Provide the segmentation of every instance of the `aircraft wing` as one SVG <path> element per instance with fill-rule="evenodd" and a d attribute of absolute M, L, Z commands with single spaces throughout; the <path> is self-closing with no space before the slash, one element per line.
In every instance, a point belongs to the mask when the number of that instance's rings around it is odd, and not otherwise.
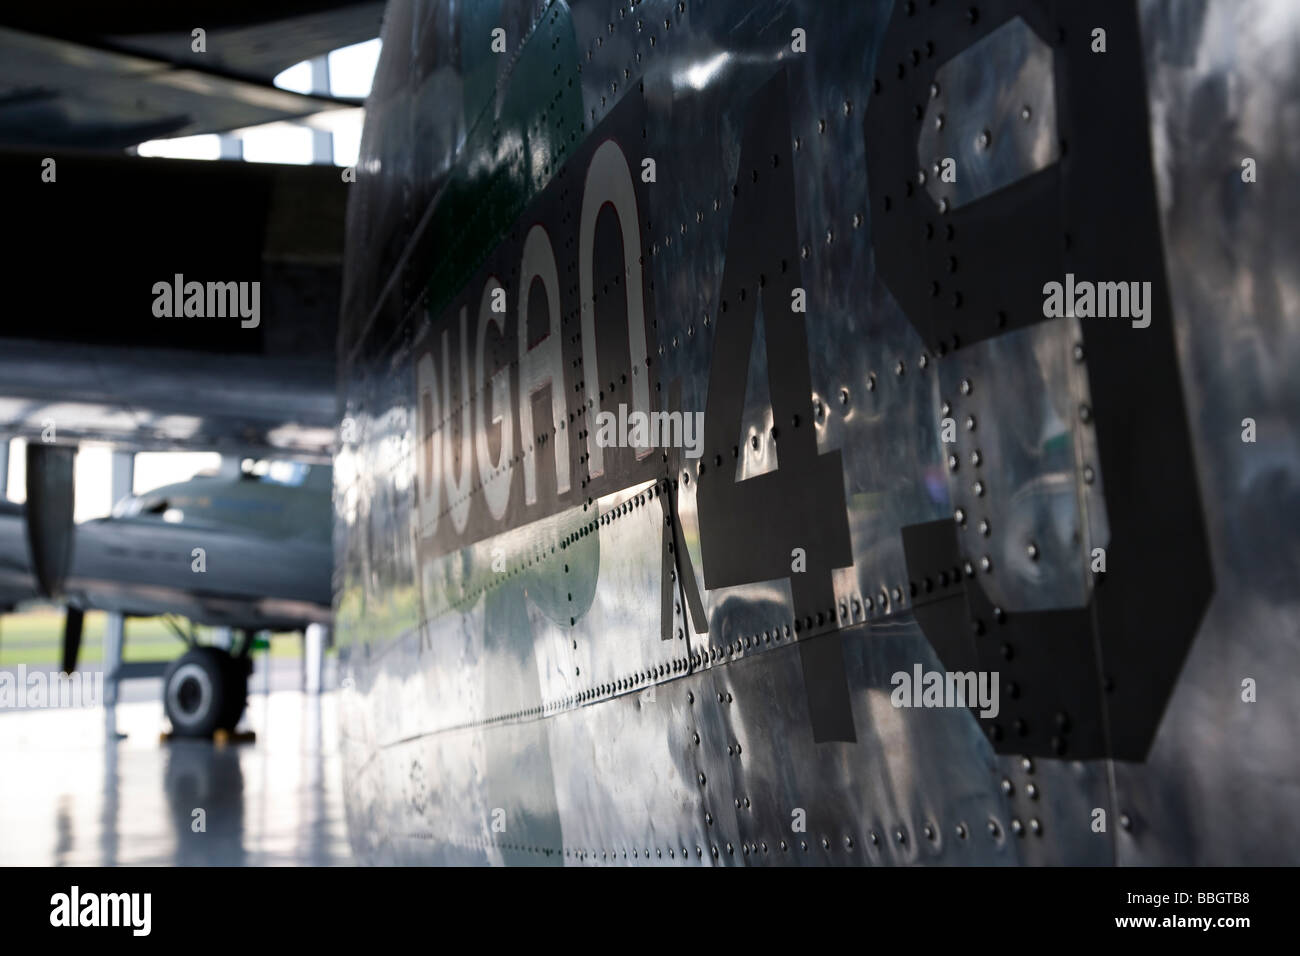
<path fill-rule="evenodd" d="M 118 149 L 150 139 L 223 131 L 359 105 L 354 100 L 304 95 L 276 88 L 271 81 L 280 71 L 298 62 L 378 35 L 383 3 L 335 3 L 307 13 L 300 2 L 261 4 L 256 10 L 237 4 L 187 6 L 186 11 L 138 10 L 119 16 L 84 10 L 75 15 L 26 4 L 0 14 L 0 145 Z M 203 29 L 202 50 L 197 49 L 192 30 Z"/>
<path fill-rule="evenodd" d="M 24 241 L 11 247 L 6 272 L 24 279 L 10 284 L 7 321 L 0 330 L 0 432 L 55 442 L 97 440 L 132 448 L 214 450 L 233 456 L 283 456 L 320 462 L 329 460 L 335 429 L 335 353 L 344 204 L 348 187 L 334 167 L 151 159 L 57 150 L 57 182 L 43 182 L 41 153 L 0 152 L 0 175 L 8 176 L 10 221 L 20 224 Z M 206 315 L 209 283 L 221 293 L 218 310 L 230 312 L 235 303 L 225 292 L 239 290 L 247 314 Z M 174 290 L 198 282 L 205 315 L 187 315 Z M 173 291 L 162 298 L 171 315 L 155 315 L 159 282 Z M 124 222 L 137 224 L 128 242 L 119 233 Z"/>

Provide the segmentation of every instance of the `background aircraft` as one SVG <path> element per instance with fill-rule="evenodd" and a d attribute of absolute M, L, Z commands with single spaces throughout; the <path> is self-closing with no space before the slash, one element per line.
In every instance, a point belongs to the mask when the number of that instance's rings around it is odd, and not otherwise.
<path fill-rule="evenodd" d="M 0 505 L 0 607 L 35 596 L 53 596 L 68 606 L 62 663 L 74 667 L 84 610 L 103 609 L 131 615 L 172 614 L 245 632 L 232 657 L 219 649 L 193 648 L 167 674 L 164 699 L 177 732 L 205 733 L 214 722 L 231 727 L 242 709 L 252 631 L 300 628 L 330 618 L 329 467 L 336 439 L 336 337 L 345 186 L 334 169 L 166 160 L 123 155 L 125 148 L 156 137 L 221 132 L 275 121 L 300 120 L 328 129 L 332 117 L 358 107 L 353 98 L 295 93 L 272 82 L 285 68 L 377 35 L 383 3 L 272 1 L 258 4 L 200 3 L 182 11 L 155 4 L 128 4 L 109 16 L 93 3 L 0 12 L 0 168 L 14 176 L 10 213 L 25 235 L 5 265 L 15 290 L 0 328 L 0 434 L 28 438 L 26 506 Z M 229 459 L 288 459 L 314 466 L 297 488 L 254 475 L 235 480 L 203 478 L 132 500 L 111 518 L 73 525 L 73 464 L 76 445 L 94 440 L 130 450 L 216 450 Z M 261 315 L 257 327 L 159 319 L 134 307 L 139 296 L 176 274 L 261 283 Z M 201 696 L 171 693 L 174 684 L 196 667 Z M 195 546 L 205 548 L 206 572 L 193 571 Z M 177 712 L 183 698 L 194 714 Z"/>
<path fill-rule="evenodd" d="M 174 628 L 189 647 L 164 673 L 163 702 L 176 734 L 207 737 L 216 728 L 234 729 L 244 709 L 255 633 L 300 630 L 332 620 L 329 467 L 262 462 L 237 476 L 203 475 L 120 500 L 110 516 L 76 524 L 67 576 L 44 592 L 32 572 L 22 506 L 6 501 L 0 509 L 0 592 L 8 609 L 43 595 L 56 597 L 66 608 L 61 667 L 69 673 L 76 669 L 85 611 L 100 609 L 129 617 L 180 616 L 192 623 L 239 630 L 241 639 L 230 649 L 197 644 L 192 629 Z"/>

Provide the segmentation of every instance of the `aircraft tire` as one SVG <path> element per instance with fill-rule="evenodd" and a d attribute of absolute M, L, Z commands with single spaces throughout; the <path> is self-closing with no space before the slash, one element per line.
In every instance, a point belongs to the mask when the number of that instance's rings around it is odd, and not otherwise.
<path fill-rule="evenodd" d="M 215 730 L 224 728 L 233 707 L 231 697 L 238 697 L 229 655 L 215 647 L 194 647 L 170 664 L 165 673 L 163 692 L 164 708 L 176 736 L 193 737 L 210 737 Z M 239 714 L 244 709 L 241 700 Z"/>

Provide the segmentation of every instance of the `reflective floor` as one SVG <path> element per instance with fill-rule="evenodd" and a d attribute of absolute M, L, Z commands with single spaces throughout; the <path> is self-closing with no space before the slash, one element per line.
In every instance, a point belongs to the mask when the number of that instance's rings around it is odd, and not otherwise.
<path fill-rule="evenodd" d="M 116 708 L 54 709 L 0 712 L 0 865 L 343 865 L 351 863 L 343 811 L 334 693 L 311 695 L 292 688 L 259 693 L 256 675 L 243 726 L 256 731 L 256 743 L 217 747 L 208 742 L 159 742 L 165 721 L 155 682 L 134 682 Z M 122 738 L 110 742 L 106 722 L 114 718 Z"/>

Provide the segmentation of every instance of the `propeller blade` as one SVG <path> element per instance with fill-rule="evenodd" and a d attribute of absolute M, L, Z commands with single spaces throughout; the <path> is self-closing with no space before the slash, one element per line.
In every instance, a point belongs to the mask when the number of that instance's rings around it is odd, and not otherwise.
<path fill-rule="evenodd" d="M 26 471 L 27 499 L 25 508 L 27 536 L 33 572 L 42 593 L 48 597 L 58 597 L 72 562 L 74 538 L 74 483 L 75 447 L 36 443 L 28 443 L 26 451 Z"/>

